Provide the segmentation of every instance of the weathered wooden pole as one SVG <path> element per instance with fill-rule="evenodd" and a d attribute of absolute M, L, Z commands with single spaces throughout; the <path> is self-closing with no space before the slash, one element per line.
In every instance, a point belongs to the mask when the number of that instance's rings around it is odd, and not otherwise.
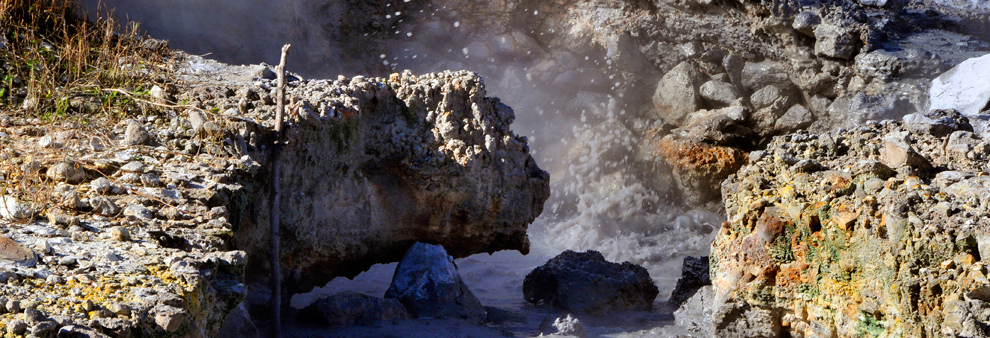
<path fill-rule="evenodd" d="M 291 45 L 287 44 L 282 47 L 280 62 L 276 69 L 278 85 L 277 90 L 277 107 L 275 121 L 276 138 L 272 150 L 272 164 L 269 200 L 270 223 L 271 229 L 270 240 L 271 292 L 271 303 L 273 324 L 271 330 L 271 336 L 276 338 L 281 336 L 281 286 L 279 217 L 279 171 L 279 157 L 282 145 L 282 133 L 285 105 L 285 70 L 286 58 Z"/>

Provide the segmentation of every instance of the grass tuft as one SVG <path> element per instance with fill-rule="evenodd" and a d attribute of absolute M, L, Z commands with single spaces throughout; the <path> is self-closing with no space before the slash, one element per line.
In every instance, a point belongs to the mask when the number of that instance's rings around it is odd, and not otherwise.
<path fill-rule="evenodd" d="M 145 110 L 146 106 L 134 98 L 146 95 L 153 85 L 164 85 L 172 81 L 168 65 L 169 51 L 163 42 L 142 37 L 136 23 L 121 23 L 114 20 L 112 14 L 103 19 L 90 22 L 79 15 L 79 10 L 74 0 L 0 0 L 0 110 L 8 114 L 54 122 L 71 114 L 104 114 L 112 119 L 123 118 Z"/>

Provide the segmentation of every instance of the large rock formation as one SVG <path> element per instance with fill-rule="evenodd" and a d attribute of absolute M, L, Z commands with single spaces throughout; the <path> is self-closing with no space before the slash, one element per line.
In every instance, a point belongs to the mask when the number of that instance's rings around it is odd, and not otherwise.
<path fill-rule="evenodd" d="M 907 128 L 899 122 L 870 123 L 853 130 L 819 134 L 799 133 L 775 138 L 767 150 L 749 156 L 754 160 L 722 185 L 727 218 L 712 247 L 714 297 L 713 314 L 715 336 L 770 336 L 815 337 L 846 336 L 986 336 L 990 296 L 986 262 L 990 188 L 987 177 L 990 143 L 969 131 L 969 125 L 959 113 L 936 112 L 924 118 L 912 118 Z M 923 127 L 919 123 L 939 124 L 935 127 Z M 933 130 L 944 137 L 928 134 Z"/>
<path fill-rule="evenodd" d="M 455 257 L 508 249 L 528 252 L 527 226 L 540 214 L 549 195 L 549 176 L 532 160 L 525 138 L 514 135 L 509 126 L 515 117 L 512 109 L 487 95 L 480 76 L 464 71 L 415 76 L 408 72 L 377 79 L 300 80 L 294 76 L 288 91 L 288 120 L 284 127 L 285 142 L 281 158 L 281 263 L 288 292 L 305 292 L 338 276 L 352 276 L 377 263 L 399 261 L 408 248 L 417 241 L 441 244 Z M 192 57 L 189 73 L 200 69 L 195 78 L 223 77 L 212 89 L 190 93 L 186 99 L 205 106 L 232 107 L 224 116 L 243 139 L 246 152 L 267 168 L 273 133 L 272 81 L 261 78 L 258 83 L 246 81 L 263 72 L 255 67 L 231 67 Z M 266 203 L 252 203 L 236 217 L 235 244 L 248 253 L 248 281 L 265 281 L 268 269 L 269 216 Z M 262 201 L 268 199 L 268 170 L 260 170 L 248 201 Z M 216 96 L 209 91 L 230 93 Z"/>

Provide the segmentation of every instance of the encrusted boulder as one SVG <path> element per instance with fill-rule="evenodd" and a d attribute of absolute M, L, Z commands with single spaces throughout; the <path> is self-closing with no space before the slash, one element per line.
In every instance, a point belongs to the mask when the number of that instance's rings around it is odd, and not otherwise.
<path fill-rule="evenodd" d="M 453 262 L 453 257 L 449 256 L 442 246 L 420 243 L 415 243 L 397 265 L 393 279 L 385 295 L 386 300 L 395 299 L 404 306 L 413 317 L 443 317 L 461 319 L 478 324 L 483 323 L 487 318 L 487 312 L 478 300 L 463 282 Z M 383 304 L 390 317 L 397 318 L 401 313 L 391 305 Z"/>
<path fill-rule="evenodd" d="M 515 112 L 496 98 L 488 98 L 480 75 L 462 70 L 417 76 L 407 72 L 386 78 L 295 81 L 288 94 L 290 116 L 284 127 L 285 144 L 279 159 L 282 195 L 279 209 L 282 231 L 281 256 L 286 292 L 303 292 L 339 276 L 352 276 L 377 263 L 399 261 L 411 244 L 420 241 L 441 244 L 454 257 L 503 250 L 528 251 L 527 226 L 540 214 L 549 195 L 549 175 L 539 168 L 530 154 L 526 139 L 513 133 L 510 128 Z M 257 203 L 242 216 L 234 241 L 249 254 L 249 279 L 263 284 L 268 274 L 269 211 L 266 203 Z M 252 200 L 268 200 L 269 147 L 250 148 L 249 155 L 267 167 L 259 172 L 260 184 L 251 188 Z M 255 135 L 249 144 L 269 144 L 272 139 L 271 120 L 256 123 L 245 120 L 241 126 Z"/>
<path fill-rule="evenodd" d="M 580 253 L 567 250 L 531 272 L 526 276 L 523 286 L 524 297 L 529 302 L 535 304 L 544 304 L 572 312 L 597 314 L 625 310 L 650 310 L 659 291 L 645 268 L 628 262 L 620 264 L 606 261 L 600 252 L 591 250 Z"/>
<path fill-rule="evenodd" d="M 712 246 L 713 324 L 714 336 L 803 336 L 807 337 L 852 336 L 983 336 L 990 319 L 990 313 L 978 309 L 990 308 L 985 235 L 990 229 L 990 180 L 980 174 L 989 170 L 987 141 L 968 131 L 958 130 L 949 135 L 937 128 L 907 128 L 898 121 L 869 122 L 853 131 L 840 131 L 817 135 L 801 132 L 774 138 L 763 156 L 758 156 L 723 183 L 722 190 L 727 217 Z"/>

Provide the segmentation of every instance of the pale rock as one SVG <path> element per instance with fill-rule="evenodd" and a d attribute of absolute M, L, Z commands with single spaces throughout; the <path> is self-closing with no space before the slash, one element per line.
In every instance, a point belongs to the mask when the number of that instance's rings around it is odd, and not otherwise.
<path fill-rule="evenodd" d="M 78 163 L 70 162 L 61 162 L 47 169 L 46 176 L 49 178 L 56 181 L 65 182 L 72 184 L 76 184 L 81 182 L 86 179 L 86 174 L 82 167 Z"/>
<path fill-rule="evenodd" d="M 823 56 L 848 60 L 855 56 L 858 48 L 856 40 L 851 30 L 831 24 L 825 23 L 818 25 L 814 30 L 814 34 L 816 39 L 815 48 L 815 53 L 820 56 Z"/>
<path fill-rule="evenodd" d="M 150 135 L 141 123 L 131 119 L 125 121 L 126 126 L 125 135 L 122 143 L 125 146 L 146 145 L 150 140 Z"/>

